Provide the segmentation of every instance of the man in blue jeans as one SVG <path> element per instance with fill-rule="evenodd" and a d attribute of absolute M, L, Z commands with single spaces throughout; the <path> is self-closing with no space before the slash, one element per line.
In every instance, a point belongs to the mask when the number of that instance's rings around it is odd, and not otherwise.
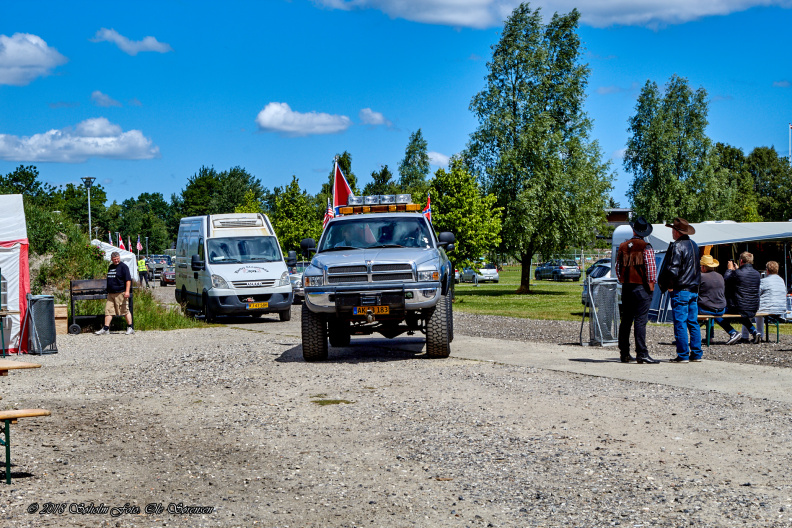
<path fill-rule="evenodd" d="M 698 294 L 701 277 L 698 245 L 688 237 L 695 233 L 695 228 L 689 224 L 687 220 L 677 217 L 672 223 L 665 226 L 671 228 L 674 241 L 670 243 L 658 275 L 658 283 L 662 292 L 670 291 L 677 356 L 669 362 L 676 363 L 700 362 L 702 358 L 701 335 L 698 320 Z"/>

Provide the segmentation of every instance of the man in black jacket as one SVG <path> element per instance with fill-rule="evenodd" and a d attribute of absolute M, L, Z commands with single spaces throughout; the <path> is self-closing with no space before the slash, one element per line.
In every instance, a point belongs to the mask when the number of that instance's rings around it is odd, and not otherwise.
<path fill-rule="evenodd" d="M 662 292 L 670 291 L 677 356 L 670 362 L 677 363 L 700 362 L 702 357 L 701 336 L 698 320 L 698 294 L 701 277 L 699 262 L 699 249 L 695 242 L 690 239 L 689 235 L 695 234 L 695 228 L 682 218 L 675 218 L 672 224 L 665 225 L 671 228 L 674 241 L 670 243 L 657 278 Z"/>
<path fill-rule="evenodd" d="M 760 296 L 760 286 L 761 278 L 760 273 L 753 268 L 753 254 L 744 251 L 740 256 L 739 267 L 732 261 L 728 261 L 728 269 L 725 274 L 724 278 L 726 285 L 727 309 L 728 313 L 738 313 L 741 317 L 738 321 L 750 330 L 752 343 L 760 343 L 760 337 L 752 320 L 755 316 L 759 306 Z M 734 344 L 740 341 L 741 333 L 734 330 L 727 321 L 722 326 L 729 334 L 728 344 Z"/>

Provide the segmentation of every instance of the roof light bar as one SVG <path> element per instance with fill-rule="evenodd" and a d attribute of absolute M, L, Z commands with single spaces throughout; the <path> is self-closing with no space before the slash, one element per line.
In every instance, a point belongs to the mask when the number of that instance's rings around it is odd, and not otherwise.
<path fill-rule="evenodd" d="M 411 203 L 411 195 L 409 194 L 396 194 L 396 202 L 394 203 L 401 204 L 406 204 Z"/>
<path fill-rule="evenodd" d="M 394 195 L 380 195 L 380 204 L 388 204 L 388 205 L 397 203 L 396 202 L 396 196 Z"/>
<path fill-rule="evenodd" d="M 347 205 L 352 206 L 360 206 L 364 205 L 364 197 L 360 196 L 356 196 L 350 195 L 348 199 L 348 201 Z"/>
<path fill-rule="evenodd" d="M 379 204 L 380 196 L 378 195 L 373 195 L 371 196 L 366 196 L 364 199 L 364 204 L 367 205 L 377 205 Z"/>

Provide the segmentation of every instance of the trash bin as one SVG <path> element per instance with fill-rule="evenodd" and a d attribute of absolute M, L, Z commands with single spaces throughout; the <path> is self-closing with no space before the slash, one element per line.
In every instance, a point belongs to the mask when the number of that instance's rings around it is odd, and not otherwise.
<path fill-rule="evenodd" d="M 28 329 L 29 353 L 38 355 L 57 353 L 55 317 L 54 308 L 54 297 L 50 295 L 32 295 L 28 294 L 28 314 L 26 318 L 28 322 Z"/>

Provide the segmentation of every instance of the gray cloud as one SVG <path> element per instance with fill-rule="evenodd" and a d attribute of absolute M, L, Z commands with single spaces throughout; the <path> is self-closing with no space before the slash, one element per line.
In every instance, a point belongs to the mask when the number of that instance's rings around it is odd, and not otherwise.
<path fill-rule="evenodd" d="M 100 107 L 118 107 L 122 106 L 120 102 L 115 100 L 109 96 L 97 90 L 91 93 L 91 99 L 94 103 L 96 105 Z"/>
<path fill-rule="evenodd" d="M 147 36 L 142 40 L 138 41 L 133 41 L 126 37 L 121 35 L 113 29 L 101 28 L 90 41 L 95 42 L 102 42 L 106 41 L 116 44 L 121 50 L 130 55 L 134 56 L 141 52 L 152 52 L 165 53 L 173 51 L 169 44 L 159 42 L 155 37 Z"/>

